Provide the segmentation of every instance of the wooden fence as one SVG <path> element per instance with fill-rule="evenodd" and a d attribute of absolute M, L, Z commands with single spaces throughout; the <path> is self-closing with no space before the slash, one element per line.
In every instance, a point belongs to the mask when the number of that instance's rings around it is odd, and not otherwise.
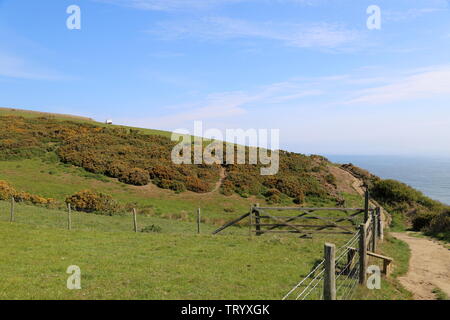
<path fill-rule="evenodd" d="M 376 253 L 378 242 L 383 240 L 384 234 L 384 224 L 382 210 L 380 207 L 369 210 L 370 213 L 366 221 L 358 226 L 357 230 L 346 244 L 336 250 L 335 244 L 325 243 L 324 248 L 324 259 L 305 277 L 284 296 L 283 300 L 295 298 L 296 300 L 315 299 L 333 300 L 340 299 L 351 299 L 357 285 L 361 285 L 366 284 L 367 278 L 368 257 L 372 257 L 383 261 L 382 275 L 388 276 L 390 269 L 390 265 L 393 259 Z"/>
<path fill-rule="evenodd" d="M 370 201 L 368 190 L 365 194 L 364 208 L 331 208 L 317 207 L 313 208 L 303 207 L 262 207 L 258 204 L 251 206 L 249 212 L 225 224 L 212 233 L 216 234 L 231 226 L 236 224 L 244 219 L 248 218 L 249 234 L 259 236 L 268 233 L 290 233 L 299 234 L 301 238 L 311 237 L 314 234 L 355 234 L 358 230 L 359 221 L 367 221 L 369 217 L 375 210 L 369 206 Z M 286 215 L 279 215 L 282 211 Z"/>

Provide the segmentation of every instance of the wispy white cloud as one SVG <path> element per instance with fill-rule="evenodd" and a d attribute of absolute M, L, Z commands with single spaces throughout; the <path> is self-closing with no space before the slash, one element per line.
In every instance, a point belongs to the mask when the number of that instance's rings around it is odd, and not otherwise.
<path fill-rule="evenodd" d="M 158 35 L 165 38 L 183 38 L 187 37 L 210 41 L 243 38 L 255 38 L 278 41 L 290 46 L 306 48 L 313 47 L 333 48 L 348 45 L 362 38 L 361 32 L 354 30 L 350 30 L 339 24 L 319 23 L 302 24 L 292 23 L 258 22 L 251 22 L 243 20 L 221 17 L 211 17 L 198 20 L 179 21 L 168 21 L 158 23 L 156 28 L 147 32 Z"/>
<path fill-rule="evenodd" d="M 214 6 L 235 3 L 244 1 L 246 0 L 96 0 L 94 1 L 101 2 L 130 7 L 143 10 L 164 11 L 170 11 L 189 8 L 192 9 L 197 9 L 206 8 Z"/>
<path fill-rule="evenodd" d="M 318 0 L 94 0 L 94 1 L 130 7 L 141 10 L 162 11 L 173 11 L 187 9 L 205 9 L 214 7 L 239 3 L 248 2 L 261 3 L 262 1 L 266 2 L 285 3 L 289 2 L 292 3 L 305 4 L 310 5 Z"/>
<path fill-rule="evenodd" d="M 0 52 L 0 77 L 23 79 L 34 80 L 58 80 L 66 78 L 58 73 L 49 69 L 37 66 L 22 58 L 17 56 L 6 53 Z"/>
<path fill-rule="evenodd" d="M 437 66 L 419 70 L 415 70 L 404 76 L 398 76 L 393 79 L 385 80 L 385 84 L 356 91 L 351 95 L 355 96 L 345 103 L 348 104 L 385 104 L 404 101 L 411 101 L 419 99 L 435 98 L 441 96 L 448 96 L 450 99 L 450 66 Z"/>
<path fill-rule="evenodd" d="M 173 129 L 196 120 L 219 119 L 223 119 L 245 114 L 252 108 L 262 110 L 268 106 L 302 100 L 309 97 L 318 96 L 324 93 L 319 90 L 304 89 L 302 83 L 292 80 L 263 86 L 247 91 L 233 91 L 210 94 L 200 101 L 173 106 L 165 107 L 172 113 L 159 117 L 137 119 L 123 119 L 123 123 L 131 123 L 135 125 L 147 127 L 154 127 L 168 129 Z"/>
<path fill-rule="evenodd" d="M 135 119 L 123 119 L 123 122 L 145 127 L 153 127 L 170 130 L 181 126 L 185 126 L 195 120 L 210 120 L 222 122 L 227 118 L 242 117 L 265 114 L 274 116 L 273 120 L 284 119 L 282 115 L 303 112 L 317 114 L 318 110 L 346 110 L 350 107 L 360 109 L 373 106 L 382 107 L 395 103 L 401 106 L 405 103 L 416 102 L 422 99 L 429 101 L 436 99 L 450 97 L 450 66 L 434 66 L 425 68 L 405 71 L 396 71 L 372 68 L 360 70 L 356 70 L 350 74 L 334 75 L 308 78 L 302 77 L 290 79 L 286 81 L 257 87 L 252 89 L 239 91 L 232 91 L 210 94 L 203 99 L 165 108 L 169 113 L 158 117 Z M 288 125 L 290 120 L 286 120 Z"/>

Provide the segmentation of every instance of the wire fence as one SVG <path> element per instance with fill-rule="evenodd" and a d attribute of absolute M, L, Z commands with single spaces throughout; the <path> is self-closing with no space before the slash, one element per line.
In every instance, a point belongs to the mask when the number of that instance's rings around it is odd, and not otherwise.
<path fill-rule="evenodd" d="M 335 263 L 336 273 L 336 297 L 340 300 L 350 300 L 355 288 L 359 281 L 359 244 L 360 232 L 358 231 L 347 243 L 336 251 L 336 258 Z"/>
<path fill-rule="evenodd" d="M 89 213 L 73 210 L 57 208 L 50 208 L 43 206 L 37 206 L 24 202 L 11 200 L 0 200 L 0 221 L 29 225 L 76 231 L 122 232 L 157 233 L 200 233 L 210 233 L 217 227 L 199 219 L 199 213 L 195 211 L 195 215 L 186 211 L 186 217 L 174 218 L 168 218 L 161 216 L 144 214 L 137 210 L 135 216 L 133 210 L 126 211 L 111 215 L 98 214 L 93 212 Z M 225 234 L 232 234 L 247 235 L 247 230 L 241 228 L 233 228 L 225 232 Z M 207 216 L 207 213 L 202 212 L 202 216 Z"/>
<path fill-rule="evenodd" d="M 320 300 L 324 299 L 351 300 L 355 294 L 357 285 L 365 282 L 367 269 L 367 264 L 380 266 L 381 260 L 385 263 L 390 263 L 392 259 L 375 253 L 377 246 L 377 240 L 382 239 L 383 231 L 383 223 L 381 220 L 380 207 L 375 210 L 372 210 L 371 214 L 363 225 L 362 223 L 359 228 L 346 243 L 336 250 L 334 245 L 328 244 L 325 245 L 325 258 L 316 265 L 308 275 L 307 275 L 282 298 L 284 300 L 290 299 L 301 300 Z M 386 266 L 382 266 L 387 276 L 388 271 Z"/>
<path fill-rule="evenodd" d="M 307 298 L 310 300 L 321 300 L 323 293 L 323 278 L 325 270 L 324 267 L 324 260 L 323 260 L 317 264 L 309 274 L 305 277 L 284 296 L 282 300 L 285 300 L 295 298 L 295 300 L 304 300 Z"/>
<path fill-rule="evenodd" d="M 335 264 L 337 272 L 336 277 L 336 288 L 338 299 L 348 299 L 356 286 L 358 282 L 359 275 L 358 254 L 358 245 L 360 234 L 359 230 L 342 246 L 336 250 L 336 262 Z M 313 270 L 306 276 L 284 296 L 282 300 L 294 299 L 297 300 L 322 300 L 324 297 L 325 260 L 323 259 L 313 267 Z"/>

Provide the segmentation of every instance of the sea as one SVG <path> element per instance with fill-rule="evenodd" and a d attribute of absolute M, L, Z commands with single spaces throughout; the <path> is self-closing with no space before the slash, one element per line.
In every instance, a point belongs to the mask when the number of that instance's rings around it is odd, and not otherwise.
<path fill-rule="evenodd" d="M 450 158 L 426 157 L 396 156 L 377 156 L 355 155 L 325 155 L 329 160 L 336 163 L 351 163 L 368 171 L 384 179 L 394 179 L 407 184 L 416 189 L 421 191 L 426 195 L 433 199 L 438 200 L 450 206 Z"/>

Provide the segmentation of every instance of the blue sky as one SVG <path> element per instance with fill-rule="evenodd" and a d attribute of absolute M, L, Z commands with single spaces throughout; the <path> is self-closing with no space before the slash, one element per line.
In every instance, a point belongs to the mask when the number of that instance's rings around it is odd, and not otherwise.
<path fill-rule="evenodd" d="M 0 0 L 0 106 L 89 116 L 101 121 L 111 118 L 116 123 L 168 130 L 192 128 L 194 120 L 203 120 L 205 128 L 280 128 L 280 147 L 294 152 L 328 154 L 357 154 L 450 155 L 450 2 L 446 0 L 206 0 L 44 0 L 38 1 Z M 81 7 L 81 30 L 68 30 L 66 26 L 66 8 L 73 3 Z M 381 9 L 381 30 L 369 30 L 366 26 L 368 5 L 378 5 Z"/>

